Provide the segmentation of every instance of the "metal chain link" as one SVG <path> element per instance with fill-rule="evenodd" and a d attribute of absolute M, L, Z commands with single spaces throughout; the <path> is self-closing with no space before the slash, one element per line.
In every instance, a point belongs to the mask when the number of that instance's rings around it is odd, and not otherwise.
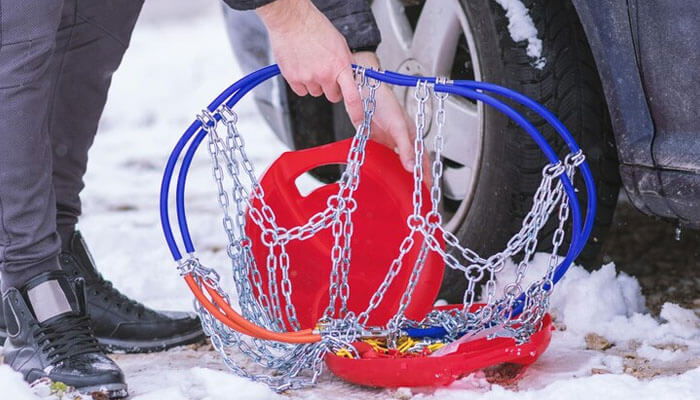
<path fill-rule="evenodd" d="M 502 326 L 507 336 L 524 343 L 538 329 L 548 308 L 554 273 L 559 261 L 558 253 L 565 239 L 569 210 L 568 198 L 558 177 L 565 173 L 573 182 L 575 170 L 586 159 L 581 151 L 566 156 L 563 162 L 546 165 L 542 171 L 542 179 L 519 231 L 507 243 L 503 250 L 486 259 L 462 245 L 456 236 L 443 228 L 440 210 L 442 195 L 444 132 L 447 94 L 435 91 L 435 84 L 446 84 L 446 79 L 438 79 L 434 84 L 419 79 L 414 94 L 417 103 L 412 202 L 413 210 L 406 221 L 409 232 L 399 245 L 397 255 L 364 310 L 357 315 L 347 307 L 352 292 L 349 283 L 352 261 L 353 214 L 357 209 L 354 193 L 360 184 L 360 174 L 377 104 L 376 97 L 380 82 L 369 78 L 361 67 L 356 72 L 365 115 L 352 140 L 345 168 L 340 177 L 337 192 L 328 198 L 326 207 L 298 226 L 279 227 L 274 211 L 265 201 L 265 191 L 258 180 L 253 164 L 246 153 L 245 142 L 237 129 L 238 116 L 225 105 L 212 112 L 204 110 L 198 117 L 208 135 L 208 147 L 222 220 L 238 303 L 244 318 L 273 331 L 301 330 L 293 300 L 293 287 L 290 277 L 292 262 L 286 248 L 290 242 L 309 240 L 322 230 L 330 229 L 333 242 L 330 255 L 329 302 L 318 325 L 323 340 L 314 344 L 294 345 L 247 338 L 220 322 L 199 304 L 194 305 L 214 346 L 234 373 L 266 384 L 280 391 L 305 387 L 316 383 L 322 373 L 324 353 L 346 349 L 359 358 L 350 343 L 361 337 L 382 335 L 394 338 L 406 327 L 442 326 L 451 340 L 465 334 L 474 334 L 495 326 Z M 437 253 L 448 267 L 463 272 L 467 282 L 461 310 L 433 311 L 420 321 L 411 321 L 404 316 L 431 251 Z M 386 293 L 400 273 L 408 254 L 415 251 L 416 257 L 395 315 L 385 327 L 367 326 L 371 313 L 381 305 Z M 545 275 L 524 287 L 538 242 L 538 234 L 556 210 L 558 223 L 552 238 L 552 252 Z M 221 287 L 219 275 L 212 269 L 206 267 L 192 254 L 177 265 L 181 274 L 191 274 L 199 284 L 208 285 L 228 301 L 229 297 Z M 268 248 L 264 269 L 267 275 L 267 287 L 252 252 L 252 241 L 246 232 L 246 223 L 254 223 L 260 230 L 260 242 Z M 428 155 L 425 143 L 427 124 L 426 105 L 432 96 L 435 101 L 435 132 L 429 172 L 423 160 Z M 508 260 L 519 256 L 514 279 L 503 287 L 502 296 L 498 294 L 498 276 L 506 267 Z M 274 374 L 255 373 L 239 364 L 232 349 L 265 368 L 276 370 Z M 426 174 L 430 174 L 429 211 L 424 213 L 424 185 Z M 516 319 L 509 312 L 525 296 L 523 311 Z M 226 127 L 226 136 L 222 139 L 216 129 L 220 119 Z M 227 178 L 233 186 L 229 193 L 225 188 Z M 474 307 L 477 301 L 485 304 L 481 307 Z M 481 287 L 481 300 L 477 295 Z"/>

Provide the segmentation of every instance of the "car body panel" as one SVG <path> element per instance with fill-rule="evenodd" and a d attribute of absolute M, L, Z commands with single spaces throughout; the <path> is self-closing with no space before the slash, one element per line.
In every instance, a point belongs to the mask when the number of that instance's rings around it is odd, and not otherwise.
<path fill-rule="evenodd" d="M 678 221 L 682 225 L 700 228 L 700 85 L 700 1 L 694 0 L 572 0 L 584 29 L 599 72 L 612 122 L 620 163 L 620 169 L 623 185 L 632 203 L 644 213 Z M 236 12 L 224 8 L 234 51 L 245 73 L 272 63 L 272 59 L 263 25 L 253 12 Z M 286 92 L 282 79 L 276 79 L 256 91 L 254 97 L 263 115 L 280 139 L 291 148 L 294 143 Z"/>
<path fill-rule="evenodd" d="M 599 71 L 612 121 L 621 166 L 620 171 L 624 187 L 632 203 L 645 213 L 675 220 L 684 225 L 700 228 L 700 126 L 697 114 L 700 109 L 700 23 L 700 2 L 693 0 L 659 0 L 651 2 L 636 0 L 572 0 L 584 28 Z"/>

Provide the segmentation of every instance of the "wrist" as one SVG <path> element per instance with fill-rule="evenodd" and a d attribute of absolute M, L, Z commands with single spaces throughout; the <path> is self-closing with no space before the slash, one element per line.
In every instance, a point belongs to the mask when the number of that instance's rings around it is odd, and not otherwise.
<path fill-rule="evenodd" d="M 269 31 L 274 32 L 288 32 L 305 20 L 314 7 L 310 0 L 277 0 L 256 9 L 257 13 Z"/>
<path fill-rule="evenodd" d="M 381 68 L 380 62 L 375 52 L 369 51 L 359 51 L 353 53 L 353 59 L 354 63 L 360 65 L 377 69 Z"/>

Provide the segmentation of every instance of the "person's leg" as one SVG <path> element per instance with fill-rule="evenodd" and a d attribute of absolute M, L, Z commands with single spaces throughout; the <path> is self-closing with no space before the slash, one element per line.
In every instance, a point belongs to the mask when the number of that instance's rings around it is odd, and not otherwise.
<path fill-rule="evenodd" d="M 48 125 L 53 148 L 53 183 L 56 194 L 57 226 L 65 251 L 69 248 L 74 229 L 81 211 L 80 193 L 84 186 L 83 180 L 88 160 L 88 151 L 92 144 L 105 103 L 112 76 L 118 67 L 129 44 L 131 36 L 144 0 L 69 0 L 64 18 L 66 27 L 58 32 L 55 65 L 60 71 L 55 82 L 50 104 Z"/>
<path fill-rule="evenodd" d="M 2 277 L 2 290 L 23 285 L 27 280 L 40 273 L 58 269 L 59 238 L 56 233 L 55 214 L 55 197 L 52 185 L 52 162 L 50 141 L 48 131 L 47 110 L 49 103 L 51 62 L 54 53 L 56 32 L 59 25 L 63 0 L 0 0 L 0 270 Z"/>
<path fill-rule="evenodd" d="M 60 245 L 55 222 L 56 212 L 52 178 L 52 160 L 47 118 L 52 79 L 56 76 L 53 64 L 57 36 L 64 0 L 0 0 L 0 271 L 2 275 L 2 321 L 7 333 L 3 346 L 3 363 L 21 374 L 29 382 L 44 378 L 65 383 L 87 393 L 101 391 L 108 397 L 121 398 L 127 396 L 127 388 L 120 368 L 102 352 L 89 326 L 81 284 L 72 287 L 65 272 L 59 269 L 58 256 Z"/>
<path fill-rule="evenodd" d="M 57 228 L 63 243 L 59 259 L 61 268 L 74 278 L 81 277 L 85 280 L 87 305 L 92 321 L 92 328 L 102 345 L 111 350 L 140 352 L 160 350 L 201 340 L 204 336 L 198 319 L 190 313 L 163 313 L 151 310 L 139 303 L 124 296 L 99 274 L 82 237 L 75 229 L 81 210 L 80 193 L 84 186 L 83 178 L 88 160 L 88 151 L 92 144 L 105 103 L 112 75 L 118 67 L 127 48 L 142 5 L 143 0 L 66 0 L 63 29 L 59 29 L 54 64 L 58 71 L 49 107 L 49 130 L 53 146 L 53 183 L 56 194 Z"/>

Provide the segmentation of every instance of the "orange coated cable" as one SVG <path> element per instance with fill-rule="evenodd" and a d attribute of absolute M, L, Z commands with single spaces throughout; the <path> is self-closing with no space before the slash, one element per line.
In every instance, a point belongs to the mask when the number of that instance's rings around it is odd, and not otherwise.
<path fill-rule="evenodd" d="M 205 284 L 204 287 L 207 291 L 216 304 L 223 312 L 226 316 L 230 318 L 234 318 L 237 316 L 247 322 L 249 322 L 245 318 L 235 311 L 223 297 L 219 295 L 218 291 L 209 286 Z M 285 335 L 294 336 L 305 336 L 313 334 L 311 329 L 305 329 L 307 330 L 293 331 L 284 333 Z M 245 333 L 251 336 L 256 336 L 249 333 Z M 244 330 L 246 328 L 240 327 Z"/>
<path fill-rule="evenodd" d="M 200 287 L 196 280 L 189 275 L 185 276 L 185 280 L 192 292 L 202 305 L 218 320 L 222 322 L 230 328 L 247 335 L 252 335 L 252 332 L 251 332 L 232 321 L 226 315 L 207 299 L 201 291 Z"/>
<path fill-rule="evenodd" d="M 190 289 L 202 305 L 216 318 L 231 328 L 247 335 L 262 339 L 290 343 L 313 343 L 322 340 L 320 335 L 311 333 L 311 330 L 307 330 L 289 333 L 280 333 L 271 331 L 254 324 L 247 320 L 230 307 L 226 301 L 214 290 L 204 285 L 214 301 L 223 309 L 223 312 L 206 297 L 192 275 L 189 274 L 185 276 L 185 280 Z"/>
<path fill-rule="evenodd" d="M 307 330 L 290 333 L 290 332 L 281 333 L 268 330 L 252 323 L 239 314 L 234 310 L 230 306 L 218 293 L 216 290 L 206 285 L 204 287 L 206 288 L 210 295 L 228 317 L 238 324 L 242 326 L 254 334 L 250 336 L 258 337 L 263 339 L 290 342 L 289 340 L 282 340 L 282 338 L 296 338 L 300 339 L 305 338 L 309 341 L 295 341 L 290 343 L 305 343 L 316 342 L 320 340 L 320 335 L 312 334 L 311 330 Z"/>

